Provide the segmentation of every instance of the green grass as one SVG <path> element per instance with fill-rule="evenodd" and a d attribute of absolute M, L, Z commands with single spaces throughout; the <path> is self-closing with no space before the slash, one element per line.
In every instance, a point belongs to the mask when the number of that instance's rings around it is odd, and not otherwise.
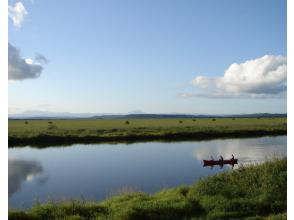
<path fill-rule="evenodd" d="M 40 145 L 63 144 L 95 142 L 128 141 L 126 142 L 139 141 L 166 140 L 164 141 L 175 140 L 208 139 L 212 138 L 253 136 L 281 134 L 286 134 L 287 126 L 287 118 L 229 118 L 203 119 L 183 118 L 185 119 L 130 119 L 126 120 L 116 119 L 105 119 L 71 120 L 9 120 L 9 145 Z"/>
<path fill-rule="evenodd" d="M 273 219 L 286 219 L 287 199 L 287 158 L 275 159 L 266 162 L 260 165 L 253 165 L 239 168 L 233 171 L 229 171 L 205 178 L 190 186 L 180 186 L 175 188 L 165 189 L 157 193 L 150 195 L 140 192 L 126 192 L 108 199 L 101 202 L 90 202 L 75 200 L 64 202 L 50 202 L 43 204 L 37 204 L 29 210 L 21 210 L 13 209 L 9 210 L 9 219 L 15 219 L 19 220 L 26 219 L 115 219 L 133 220 L 138 219 L 142 220 L 147 219 L 249 219 Z"/>

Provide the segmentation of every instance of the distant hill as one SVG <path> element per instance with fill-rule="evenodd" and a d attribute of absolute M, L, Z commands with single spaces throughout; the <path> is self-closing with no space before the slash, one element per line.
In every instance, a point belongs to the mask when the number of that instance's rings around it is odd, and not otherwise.
<path fill-rule="evenodd" d="M 75 113 L 63 112 L 59 112 L 39 111 L 25 111 L 25 112 L 17 114 L 9 114 L 9 119 L 65 119 L 84 118 L 90 118 L 99 115 L 107 116 L 112 114 L 104 113 L 99 114 L 95 113 Z"/>
<path fill-rule="evenodd" d="M 106 116 L 104 115 L 98 116 L 94 116 L 91 118 L 100 119 L 113 118 L 132 119 L 154 119 L 173 118 L 225 118 L 229 117 L 244 118 L 261 118 L 280 117 L 287 117 L 287 114 L 280 114 L 260 113 L 256 113 L 254 114 L 243 114 L 223 115 L 207 115 L 187 114 L 137 114 L 117 115 L 110 115 Z"/>
<path fill-rule="evenodd" d="M 10 114 L 8 119 L 154 119 L 175 118 L 224 118 L 228 117 L 245 118 L 259 118 L 282 117 L 287 117 L 287 114 L 256 113 L 254 114 L 239 114 L 217 115 L 191 114 L 148 114 L 138 110 L 137 110 L 127 114 L 116 114 L 102 113 L 98 114 L 92 113 L 77 113 L 57 112 L 35 111 L 27 111 L 23 113 L 19 114 Z"/>

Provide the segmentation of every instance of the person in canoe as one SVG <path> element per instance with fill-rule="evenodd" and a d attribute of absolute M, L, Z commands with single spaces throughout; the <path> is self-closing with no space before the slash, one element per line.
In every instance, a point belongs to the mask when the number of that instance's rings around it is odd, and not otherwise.
<path fill-rule="evenodd" d="M 234 155 L 232 153 L 232 156 L 231 160 L 234 160 Z"/>
<path fill-rule="evenodd" d="M 222 162 L 224 161 L 222 160 L 224 160 L 222 156 L 221 155 L 219 161 Z"/>

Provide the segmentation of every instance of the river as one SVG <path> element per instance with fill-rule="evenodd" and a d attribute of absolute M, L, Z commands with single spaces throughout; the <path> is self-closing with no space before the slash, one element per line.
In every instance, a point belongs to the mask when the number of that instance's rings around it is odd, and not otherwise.
<path fill-rule="evenodd" d="M 287 136 L 229 139 L 221 139 L 205 141 L 167 142 L 152 142 L 128 144 L 93 144 L 89 145 L 79 144 L 66 147 L 50 147 L 41 149 L 29 147 L 9 148 L 9 207 L 29 208 L 36 200 L 41 202 L 52 200 L 62 200 L 74 198 L 81 198 L 89 200 L 101 200 L 124 191 L 141 191 L 153 193 L 163 188 L 172 187 L 184 184 L 192 184 L 199 178 L 232 169 L 237 169 L 240 164 L 260 163 L 269 158 L 282 156 L 287 154 Z M 233 167 L 226 165 L 222 168 L 218 166 L 212 167 L 203 167 L 202 159 L 209 159 L 212 155 L 215 159 L 221 155 L 226 159 L 231 157 L 231 153 L 238 159 L 238 164 Z"/>

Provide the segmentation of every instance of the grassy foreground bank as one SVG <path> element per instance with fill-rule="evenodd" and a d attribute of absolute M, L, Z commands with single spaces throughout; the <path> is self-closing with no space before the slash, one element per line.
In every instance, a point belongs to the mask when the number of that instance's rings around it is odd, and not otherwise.
<path fill-rule="evenodd" d="M 101 202 L 70 201 L 57 203 L 51 202 L 43 204 L 37 204 L 29 210 L 9 210 L 9 219 L 21 220 L 26 219 L 121 219 L 129 220 L 146 219 L 256 219 L 286 219 L 287 197 L 287 159 L 283 158 L 265 162 L 260 165 L 242 167 L 233 171 L 224 172 L 201 180 L 190 186 L 181 186 L 174 188 L 164 190 L 152 195 L 138 192 L 126 193 L 113 197 Z"/>
<path fill-rule="evenodd" d="M 268 135 L 277 135 L 286 134 L 287 130 L 287 118 L 203 118 L 199 119 L 193 118 L 187 118 L 183 119 L 132 119 L 128 120 L 116 119 L 93 119 L 83 120 L 79 119 L 71 120 L 9 120 L 9 146 L 32 145 L 38 145 L 36 146 L 82 143 L 115 142 L 128 142 L 143 141 L 162 140 L 166 141 L 183 140 L 194 140 L 231 137 L 244 137 Z"/>

